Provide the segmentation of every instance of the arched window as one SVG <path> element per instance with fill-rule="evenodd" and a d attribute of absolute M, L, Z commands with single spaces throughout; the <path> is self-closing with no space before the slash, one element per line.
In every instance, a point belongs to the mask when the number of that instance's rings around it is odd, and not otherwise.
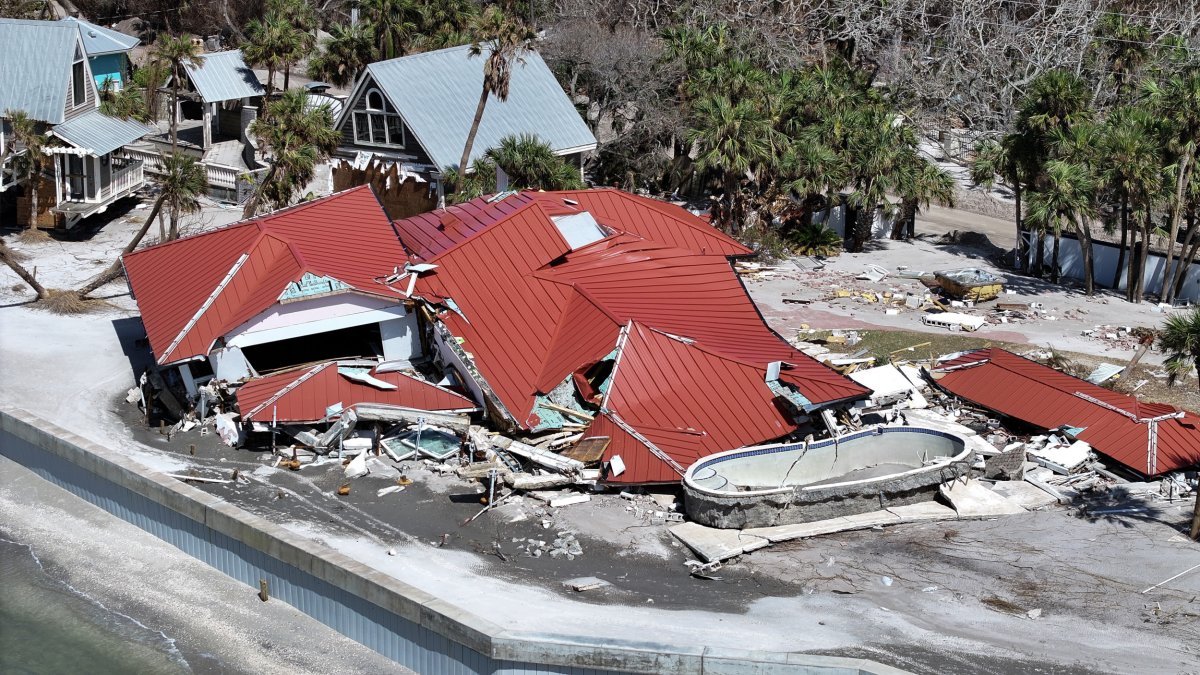
<path fill-rule="evenodd" d="M 389 107 L 380 89 L 372 88 L 367 90 L 360 109 L 353 113 L 354 135 L 357 142 L 366 144 L 404 147 L 405 143 L 404 130 L 400 115 Z"/>

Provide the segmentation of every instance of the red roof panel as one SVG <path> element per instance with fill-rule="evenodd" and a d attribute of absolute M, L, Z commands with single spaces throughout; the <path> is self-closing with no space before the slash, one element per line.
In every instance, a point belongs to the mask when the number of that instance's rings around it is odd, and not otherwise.
<path fill-rule="evenodd" d="M 477 408 L 472 401 L 456 393 L 400 372 L 377 373 L 373 369 L 370 376 L 397 386 L 393 391 L 354 381 L 339 373 L 337 362 L 326 362 L 311 368 L 286 371 L 263 377 L 250 379 L 237 390 L 237 400 L 244 421 L 270 422 L 274 418 L 281 422 L 316 422 L 324 419 L 327 406 L 340 402 L 346 408 L 361 403 L 374 403 L 430 411 L 465 411 Z"/>
<path fill-rule="evenodd" d="M 974 351 L 939 365 L 934 371 L 937 384 L 955 395 L 1010 417 L 1047 429 L 1069 426 L 1085 428 L 1077 437 L 1098 451 L 1142 474 L 1152 475 L 1200 464 L 1200 418 L 1190 413 L 1179 419 L 1168 419 L 1157 422 L 1157 457 L 1152 466 L 1148 456 L 1149 424 L 1132 419 L 1144 420 L 1178 412 L 1171 406 L 1141 402 L 1136 398 L 1100 387 L 1000 349 L 993 348 Z M 1083 398 L 1078 393 L 1102 401 L 1104 406 Z"/>
<path fill-rule="evenodd" d="M 336 279 L 359 291 L 399 298 L 402 294 L 376 281 L 407 261 L 407 254 L 370 188 L 363 186 L 222 228 L 126 254 L 123 260 L 131 288 L 137 301 L 152 349 L 161 365 L 208 354 L 213 341 L 276 302 L 287 285 L 307 272 Z"/>
<path fill-rule="evenodd" d="M 756 366 L 725 357 L 690 342 L 634 322 L 629 327 L 604 406 L 606 413 L 617 416 L 604 425 L 592 425 L 587 435 L 611 435 L 611 428 L 623 420 L 684 470 L 700 458 L 713 453 L 777 439 L 796 430 L 796 425 L 782 414 L 773 401 L 777 396 L 766 385 L 766 364 Z M 610 480 L 623 483 L 646 483 L 679 480 L 681 473 L 639 441 L 632 442 L 610 443 L 604 460 L 621 453 L 627 472 Z"/>

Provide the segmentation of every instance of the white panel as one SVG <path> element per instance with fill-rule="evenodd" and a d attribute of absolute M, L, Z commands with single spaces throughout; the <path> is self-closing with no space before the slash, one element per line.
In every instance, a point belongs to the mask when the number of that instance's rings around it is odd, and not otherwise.
<path fill-rule="evenodd" d="M 402 305 L 393 305 L 387 309 L 365 311 L 297 324 L 252 332 L 232 333 L 227 342 L 228 346 L 245 347 L 279 341 L 304 336 L 386 321 L 405 316 L 406 312 Z"/>
<path fill-rule="evenodd" d="M 250 377 L 249 367 L 240 348 L 234 346 L 224 349 L 215 349 L 208 355 L 216 378 L 222 380 L 235 381 Z"/>
<path fill-rule="evenodd" d="M 418 332 L 416 314 L 409 314 L 404 317 L 380 322 L 380 331 L 383 344 L 384 359 L 388 361 L 399 360 L 410 360 L 421 356 L 421 347 Z"/>
<path fill-rule="evenodd" d="M 559 231 L 573 250 L 602 239 L 607 235 L 594 218 L 589 212 L 585 212 L 566 216 L 557 216 L 552 218 Z"/>

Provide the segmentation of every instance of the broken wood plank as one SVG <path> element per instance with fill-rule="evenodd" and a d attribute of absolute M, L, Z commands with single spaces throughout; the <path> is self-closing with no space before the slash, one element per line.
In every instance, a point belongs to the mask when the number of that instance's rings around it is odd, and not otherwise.
<path fill-rule="evenodd" d="M 574 445 L 563 450 L 559 455 L 587 464 L 599 462 L 611 442 L 611 438 L 607 436 L 584 438 Z"/>
<path fill-rule="evenodd" d="M 495 446 L 547 468 L 563 473 L 576 473 L 585 467 L 583 463 L 503 436 L 497 436 L 491 440 Z"/>
<path fill-rule="evenodd" d="M 195 476 L 180 474 L 166 474 L 170 477 L 183 481 L 192 481 L 205 483 L 224 484 L 232 483 L 236 481 L 224 479 L 218 479 Z"/>
<path fill-rule="evenodd" d="M 504 483 L 515 490 L 534 491 L 566 486 L 574 482 L 573 478 L 559 474 L 534 475 L 526 473 L 511 473 L 505 472 L 503 475 Z"/>
<path fill-rule="evenodd" d="M 416 424 L 423 419 L 426 425 L 445 427 L 461 434 L 466 434 L 470 425 L 469 416 L 450 413 L 441 413 L 381 404 L 367 403 L 359 403 L 352 406 L 360 420 L 399 423 Z"/>
<path fill-rule="evenodd" d="M 567 407 L 545 402 L 539 402 L 538 406 L 565 414 L 591 422 L 594 421 L 594 416 L 584 412 Z"/>

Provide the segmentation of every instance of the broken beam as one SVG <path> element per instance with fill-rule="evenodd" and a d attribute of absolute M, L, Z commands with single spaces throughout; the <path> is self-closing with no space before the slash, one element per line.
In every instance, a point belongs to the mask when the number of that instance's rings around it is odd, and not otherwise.
<path fill-rule="evenodd" d="M 425 424 L 448 428 L 460 434 L 465 434 L 470 424 L 469 416 L 450 413 L 442 413 L 378 404 L 359 403 L 352 406 L 360 420 L 396 423 L 418 424 L 423 420 Z"/>

